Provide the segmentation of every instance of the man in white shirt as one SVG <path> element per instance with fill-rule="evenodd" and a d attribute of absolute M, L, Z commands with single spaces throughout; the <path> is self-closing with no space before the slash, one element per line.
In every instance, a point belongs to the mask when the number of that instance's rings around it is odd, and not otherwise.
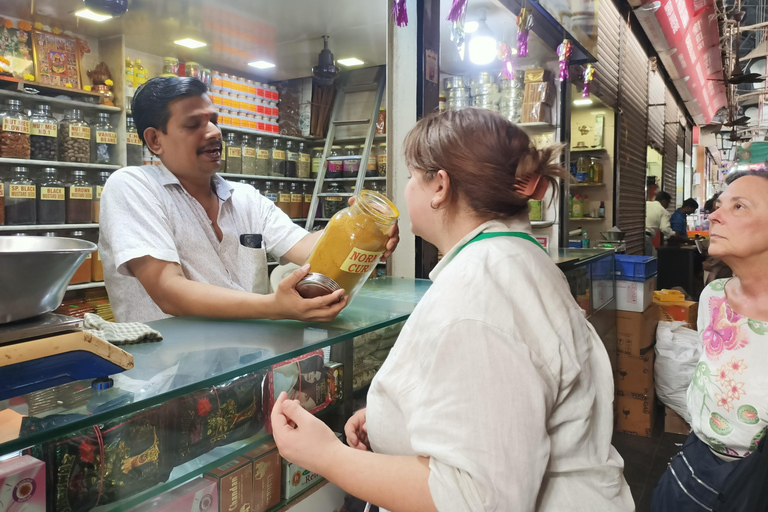
<path fill-rule="evenodd" d="M 646 202 L 645 241 L 645 251 L 646 255 L 654 255 L 655 251 L 652 242 L 659 231 L 667 239 L 674 236 L 674 232 L 671 227 L 670 222 L 671 215 L 667 210 L 671 201 L 671 197 L 669 193 L 662 191 L 656 195 L 655 200 Z"/>
<path fill-rule="evenodd" d="M 192 78 L 160 77 L 149 81 L 138 90 L 133 100 L 132 109 L 139 136 L 151 151 L 160 158 L 162 165 L 121 168 L 110 177 L 102 193 L 99 252 L 103 262 L 106 288 L 117 320 L 145 322 L 173 316 L 197 316 L 219 318 L 255 318 L 330 321 L 347 305 L 340 291 L 324 297 L 303 299 L 294 287 L 310 270 L 306 265 L 284 280 L 273 294 L 269 293 L 266 253 L 302 265 L 322 232 L 309 233 L 295 224 L 269 200 L 249 185 L 228 182 L 216 174 L 221 161 L 222 139 L 213 105 L 202 82 Z M 388 257 L 400 238 L 395 227 L 384 257 Z"/>

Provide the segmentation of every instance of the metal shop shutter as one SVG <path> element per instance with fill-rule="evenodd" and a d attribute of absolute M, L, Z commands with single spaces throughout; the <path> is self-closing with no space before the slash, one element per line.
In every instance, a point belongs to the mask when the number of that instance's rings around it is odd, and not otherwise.
<path fill-rule="evenodd" d="M 599 1 L 598 10 L 598 43 L 597 57 L 598 61 L 595 65 L 595 75 L 591 86 L 596 95 L 609 107 L 615 108 L 617 104 L 619 81 L 619 65 L 622 27 L 623 23 L 620 13 L 612 0 Z"/>
<path fill-rule="evenodd" d="M 648 74 L 649 80 L 648 99 L 648 145 L 659 151 L 663 155 L 664 141 L 664 130 L 665 114 L 666 92 L 667 89 L 662 76 L 659 72 L 650 71 Z"/>
<path fill-rule="evenodd" d="M 667 90 L 666 95 L 664 138 L 663 167 L 663 172 L 662 189 L 667 192 L 672 196 L 671 204 L 675 205 L 677 170 L 676 172 L 677 160 L 677 143 L 679 127 L 679 121 L 680 111 L 678 106 L 671 91 Z"/>

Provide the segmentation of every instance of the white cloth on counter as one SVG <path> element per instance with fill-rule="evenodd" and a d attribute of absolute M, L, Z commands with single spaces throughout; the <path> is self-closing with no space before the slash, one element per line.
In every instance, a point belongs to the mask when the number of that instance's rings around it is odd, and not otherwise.
<path fill-rule="evenodd" d="M 611 445 L 613 426 L 613 380 L 609 357 L 600 339 L 572 297 L 563 274 L 542 249 L 526 239 L 498 237 L 472 243 L 456 255 L 461 246 L 480 232 L 531 231 L 527 214 L 505 222 L 489 221 L 469 234 L 453 248 L 430 274 L 434 283 L 414 311 L 368 392 L 367 429 L 374 452 L 395 455 L 420 455 L 430 458 L 429 489 L 439 512 L 518 511 L 599 512 L 635 510 L 629 488 L 622 474 L 623 460 Z"/>
<path fill-rule="evenodd" d="M 169 317 L 154 302 L 128 268 L 127 262 L 146 256 L 179 264 L 188 279 L 231 289 L 269 294 L 266 253 L 280 258 L 308 233 L 296 224 L 270 200 L 260 194 L 250 185 L 229 182 L 215 174 L 213 181 L 219 200 L 218 224 L 224 236 L 220 243 L 205 210 L 181 185 L 177 177 L 163 166 L 125 167 L 111 175 L 104 188 L 101 200 L 99 249 L 104 269 L 105 284 L 117 322 L 147 322 Z M 242 246 L 239 241 L 242 234 L 261 234 L 263 238 L 262 250 Z"/>
<path fill-rule="evenodd" d="M 656 232 L 661 231 L 665 238 L 670 238 L 675 234 L 671 227 L 670 222 L 671 214 L 663 206 L 659 201 L 646 201 L 646 215 L 645 228 L 647 233 L 651 233 L 654 237 Z"/>

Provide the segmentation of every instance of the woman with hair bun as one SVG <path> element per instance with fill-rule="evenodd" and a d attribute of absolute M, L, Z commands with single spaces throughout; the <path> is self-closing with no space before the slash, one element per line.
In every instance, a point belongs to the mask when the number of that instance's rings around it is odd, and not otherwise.
<path fill-rule="evenodd" d="M 445 256 L 429 276 L 434 283 L 412 314 L 368 392 L 367 408 L 356 413 L 345 426 L 348 446 L 343 445 L 323 423 L 281 395 L 272 415 L 274 436 L 283 457 L 321 475 L 356 496 L 390 511 L 502 511 L 634 511 L 630 490 L 622 475 L 623 461 L 611 444 L 613 424 L 613 378 L 609 359 L 602 342 L 571 295 L 564 276 L 532 236 L 527 203 L 537 179 L 544 187 L 564 170 L 556 163 L 560 147 L 535 150 L 525 132 L 489 110 L 469 109 L 430 116 L 419 121 L 405 139 L 405 155 L 411 177 L 404 194 L 414 233 L 434 244 Z"/>

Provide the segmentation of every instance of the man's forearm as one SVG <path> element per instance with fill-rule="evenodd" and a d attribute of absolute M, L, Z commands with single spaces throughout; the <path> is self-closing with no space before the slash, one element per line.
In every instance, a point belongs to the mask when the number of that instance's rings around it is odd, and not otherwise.
<path fill-rule="evenodd" d="M 294 264 L 303 265 L 306 261 L 310 253 L 325 230 L 319 230 L 308 234 L 293 246 L 283 257 Z"/>
<path fill-rule="evenodd" d="M 198 316 L 212 318 L 228 318 L 232 319 L 255 318 L 276 319 L 273 295 L 261 295 L 238 290 L 233 290 L 209 284 L 192 281 L 179 276 L 171 279 L 166 283 L 159 297 L 152 297 L 158 305 L 166 314 L 177 316 Z"/>

